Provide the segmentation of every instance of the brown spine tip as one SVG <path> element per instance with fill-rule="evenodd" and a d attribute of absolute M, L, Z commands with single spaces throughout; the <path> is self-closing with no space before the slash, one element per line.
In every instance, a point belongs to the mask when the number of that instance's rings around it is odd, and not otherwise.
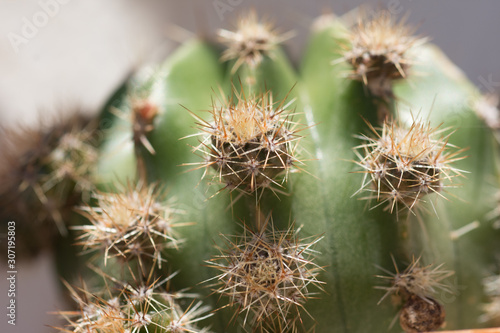
<path fill-rule="evenodd" d="M 146 99 L 134 99 L 132 102 L 132 112 L 131 119 L 133 131 L 133 139 L 136 150 L 140 147 L 147 148 L 148 152 L 154 155 L 155 151 L 148 139 L 147 136 L 154 129 L 154 125 L 153 123 L 158 113 L 158 109 L 157 105 Z"/>

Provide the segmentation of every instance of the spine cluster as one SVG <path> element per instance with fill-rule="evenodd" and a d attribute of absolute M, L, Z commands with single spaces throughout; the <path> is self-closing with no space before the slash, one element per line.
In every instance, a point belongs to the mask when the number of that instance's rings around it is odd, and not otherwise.
<path fill-rule="evenodd" d="M 57 329 L 61 332 L 85 333 L 89 332 L 110 333 L 128 333 L 147 332 L 170 333 L 192 332 L 197 333 L 208 332 L 207 328 L 199 330 L 195 325 L 197 321 L 202 320 L 210 316 L 208 307 L 203 306 L 201 302 L 196 303 L 192 302 L 188 309 L 184 311 L 178 303 L 184 296 L 180 294 L 173 294 L 164 290 L 164 285 L 169 279 L 141 282 L 134 285 L 120 281 L 100 271 L 97 273 L 102 276 L 108 288 L 95 291 L 88 290 L 86 286 L 75 288 L 67 285 L 74 300 L 78 305 L 80 311 L 60 311 L 59 314 L 68 320 L 66 326 Z"/>
<path fill-rule="evenodd" d="M 300 309 L 311 296 L 309 285 L 320 286 L 317 276 L 321 269 L 312 261 L 314 257 L 311 247 L 320 239 L 315 239 L 309 242 L 297 238 L 292 228 L 284 232 L 274 230 L 273 226 L 270 224 L 260 232 L 253 232 L 246 227 L 242 236 L 238 236 L 233 240 L 226 238 L 227 248 L 220 248 L 221 255 L 208 262 L 222 273 L 216 277 L 219 287 L 216 292 L 229 297 L 229 304 L 237 308 L 237 312 L 244 314 L 244 325 L 248 321 L 255 327 L 260 327 L 266 329 L 275 328 L 270 331 L 288 331 L 300 322 Z"/>
<path fill-rule="evenodd" d="M 237 29 L 233 31 L 222 29 L 218 31 L 219 40 L 228 48 L 222 53 L 221 61 L 235 60 L 231 73 L 233 74 L 244 64 L 253 69 L 259 66 L 262 61 L 275 49 L 277 45 L 290 38 L 294 34 L 290 33 L 281 34 L 275 29 L 271 23 L 259 20 L 255 11 L 252 11 L 248 14 L 240 17 L 237 24 Z"/>
<path fill-rule="evenodd" d="M 130 184 L 120 189 L 118 193 L 103 193 L 97 192 L 92 196 L 98 203 L 94 206 L 81 207 L 81 212 L 92 224 L 74 227 L 82 232 L 79 244 L 83 246 L 84 251 L 99 251 L 104 254 L 104 264 L 110 258 L 116 257 L 125 261 L 138 259 L 141 266 L 144 260 L 157 262 L 160 267 L 165 260 L 162 256 L 162 252 L 167 248 L 177 248 L 182 241 L 178 238 L 175 229 L 185 224 L 178 222 L 179 216 L 182 212 L 168 205 L 161 194 L 161 190 L 154 184 L 148 186 L 140 184 L 133 188 Z"/>
<path fill-rule="evenodd" d="M 393 80 L 406 78 L 410 67 L 413 62 L 410 54 L 410 50 L 426 42 L 426 39 L 413 36 L 413 29 L 406 25 L 405 19 L 397 23 L 389 11 L 380 11 L 371 18 L 360 17 L 357 24 L 348 35 L 348 43 L 345 47 L 345 52 L 341 60 L 346 61 L 353 67 L 350 77 L 363 82 L 373 96 L 389 99 L 394 97 L 392 86 Z"/>
<path fill-rule="evenodd" d="M 484 283 L 485 290 L 488 297 L 489 297 L 489 301 L 483 305 L 484 314 L 481 316 L 480 320 L 483 322 L 492 322 L 499 326 L 500 322 L 500 275 L 496 275 L 485 278 Z"/>
<path fill-rule="evenodd" d="M 454 272 L 442 268 L 443 264 L 435 266 L 431 265 L 421 266 L 420 262 L 421 258 L 413 259 L 412 263 L 402 272 L 399 272 L 395 262 L 396 274 L 384 270 L 389 276 L 377 276 L 389 282 L 390 286 L 381 286 L 376 288 L 387 291 L 378 303 L 383 301 L 387 296 L 392 295 L 398 296 L 402 305 L 399 315 L 399 321 L 401 326 L 405 332 L 412 333 L 432 331 L 439 329 L 444 324 L 445 318 L 445 311 L 443 306 L 434 298 L 438 291 L 441 291 L 452 294 L 453 291 L 442 281 L 454 274 Z"/>
<path fill-rule="evenodd" d="M 355 162 L 362 168 L 365 175 L 361 188 L 358 192 L 367 192 L 368 196 L 362 198 L 370 200 L 374 199 L 382 204 L 387 203 L 386 207 L 391 213 L 405 210 L 413 212 L 421 207 L 421 203 L 428 194 L 434 193 L 440 196 L 445 188 L 454 186 L 453 182 L 457 176 L 462 176 L 462 171 L 452 166 L 453 162 L 465 158 L 459 155 L 464 152 L 449 144 L 448 139 L 451 134 L 444 135 L 447 129 L 434 128 L 427 124 L 414 121 L 409 128 L 396 122 L 386 120 L 380 129 L 376 129 L 369 124 L 373 136 L 360 136 L 365 143 L 355 148 L 359 161 Z M 446 186 L 442 181 L 447 181 Z"/>
<path fill-rule="evenodd" d="M 228 100 L 224 99 L 221 106 L 214 105 L 210 112 L 212 121 L 208 122 L 200 119 L 199 125 L 202 137 L 200 145 L 195 148 L 195 152 L 201 152 L 204 156 L 204 161 L 200 166 L 215 169 L 216 173 L 213 178 L 230 190 L 237 190 L 247 193 L 253 193 L 257 190 L 272 187 L 282 187 L 282 183 L 294 165 L 302 163 L 295 155 L 301 138 L 298 132 L 303 128 L 292 120 L 294 115 L 289 109 L 290 103 L 273 101 L 273 93 L 269 91 L 259 95 L 246 97 L 243 91 L 239 92 L 234 87 L 233 92 L 235 97 Z"/>

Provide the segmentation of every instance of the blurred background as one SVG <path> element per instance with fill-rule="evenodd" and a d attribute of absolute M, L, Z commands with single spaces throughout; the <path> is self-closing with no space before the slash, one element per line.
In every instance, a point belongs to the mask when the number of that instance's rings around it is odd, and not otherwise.
<path fill-rule="evenodd" d="M 217 28 L 233 28 L 239 13 L 253 7 L 259 14 L 269 18 L 284 31 L 294 30 L 297 36 L 286 42 L 285 46 L 296 65 L 306 42 L 310 24 L 320 13 L 331 12 L 341 15 L 362 4 L 368 4 L 375 8 L 385 8 L 397 15 L 409 14 L 408 21 L 417 28 L 417 34 L 431 37 L 432 42 L 439 45 L 445 52 L 483 92 L 498 92 L 500 88 L 500 67 L 497 62 L 500 51 L 500 1 L 494 0 L 469 1 L 465 0 L 418 1 L 414 0 L 365 1 L 359 0 L 272 0 L 253 1 L 249 0 L 105 0 L 0 0 L 0 126 L 8 126 L 23 124 L 36 124 L 41 119 L 51 119 L 78 106 L 86 112 L 97 113 L 110 95 L 134 69 L 145 63 L 159 62 L 180 42 L 198 34 L 213 39 Z M 58 318 L 48 312 L 68 308 L 61 299 L 59 283 L 50 254 L 42 254 L 35 260 L 17 263 L 17 326 L 8 325 L 5 313 L 0 316 L 0 332 L 55 332 L 48 325 L 59 325 Z M 0 303 L 6 314 L 7 296 L 6 267 L 1 259 Z"/>

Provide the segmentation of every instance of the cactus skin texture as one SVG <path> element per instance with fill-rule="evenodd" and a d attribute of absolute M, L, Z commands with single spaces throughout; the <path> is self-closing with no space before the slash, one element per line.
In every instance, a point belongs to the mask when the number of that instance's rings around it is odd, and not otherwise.
<path fill-rule="evenodd" d="M 473 109 L 479 95 L 475 88 L 436 46 L 425 43 L 425 38 L 402 36 L 412 31 L 383 14 L 350 30 L 337 17 L 321 17 L 312 29 L 304 57 L 296 71 L 278 44 L 291 38 L 251 14 L 241 20 L 238 31 L 221 30 L 220 38 L 228 48 L 223 54 L 206 41 L 192 40 L 181 45 L 161 66 L 140 70 L 111 100 L 101 116 L 113 125 L 104 131 L 93 179 L 98 190 L 78 208 L 90 222 L 69 229 L 77 244 L 92 252 L 90 280 L 82 288 L 68 287 L 81 310 L 81 318 L 68 318 L 68 331 L 117 332 L 396 332 L 418 332 L 487 326 L 495 316 L 487 297 L 499 297 L 491 277 L 484 292 L 483 278 L 494 273 L 499 235 L 488 216 L 495 208 L 498 142 Z M 383 38 L 393 23 L 398 34 L 386 39 L 404 46 L 382 45 L 383 54 L 348 49 L 359 44 L 380 45 L 365 41 L 384 29 Z M 365 27 L 372 30 L 362 38 L 356 37 Z M 73 283 L 71 275 L 60 273 Z M 376 75 L 380 66 L 383 77 Z"/>

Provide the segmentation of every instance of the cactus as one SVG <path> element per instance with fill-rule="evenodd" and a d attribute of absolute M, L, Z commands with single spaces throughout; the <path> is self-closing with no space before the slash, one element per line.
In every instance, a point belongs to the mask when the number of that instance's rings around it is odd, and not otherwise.
<path fill-rule="evenodd" d="M 41 211 L 52 212 L 42 198 L 51 198 L 65 189 L 58 203 L 65 205 L 78 196 L 77 213 L 49 214 L 50 219 L 70 229 L 59 245 L 61 273 L 79 311 L 59 312 L 67 321 L 61 332 L 246 332 L 418 332 L 491 326 L 499 319 L 498 298 L 498 231 L 494 229 L 497 182 L 495 128 L 488 128 L 476 106 L 482 101 L 476 89 L 439 49 L 385 12 L 362 18 L 351 28 L 333 14 L 320 17 L 311 28 L 310 40 L 298 70 L 291 65 L 280 45 L 292 38 L 251 13 L 239 19 L 235 32 L 221 29 L 219 36 L 226 49 L 222 53 L 208 41 L 195 39 L 182 44 L 161 66 L 144 68 L 133 76 L 111 99 L 100 117 L 98 159 L 94 159 L 88 134 L 65 152 L 62 137 L 47 143 L 43 151 L 30 150 L 9 159 L 14 163 L 1 174 L 9 176 L 15 170 L 24 170 L 18 177 L 36 194 L 8 185 L 0 194 L 18 193 L 14 199 L 26 205 L 36 199 Z M 23 208 L 3 215 L 21 222 Z M 87 265 L 82 278 L 66 268 Z M 67 264 L 74 252 L 83 252 L 82 260 Z M 67 173 L 61 159 L 73 162 Z"/>

